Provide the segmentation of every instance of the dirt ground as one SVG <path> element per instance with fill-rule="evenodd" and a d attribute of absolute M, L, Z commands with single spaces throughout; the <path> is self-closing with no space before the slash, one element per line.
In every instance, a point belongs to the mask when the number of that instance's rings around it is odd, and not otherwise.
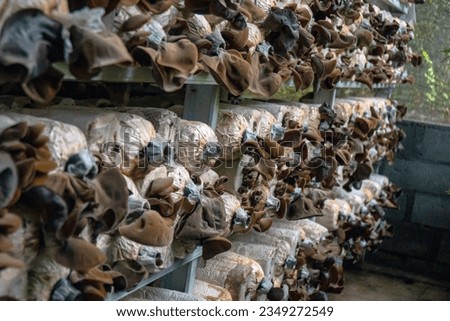
<path fill-rule="evenodd" d="M 416 275 L 407 274 L 401 275 L 402 273 L 398 271 L 381 270 L 373 266 L 357 269 L 345 270 L 345 288 L 341 294 L 328 294 L 329 301 L 446 301 L 450 300 L 450 284 L 447 283 L 443 284 L 438 281 Z"/>

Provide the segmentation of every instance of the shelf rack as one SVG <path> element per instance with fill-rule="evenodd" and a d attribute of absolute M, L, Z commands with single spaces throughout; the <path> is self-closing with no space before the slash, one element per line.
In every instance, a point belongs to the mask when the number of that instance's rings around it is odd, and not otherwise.
<path fill-rule="evenodd" d="M 213 78 L 209 73 L 203 71 L 189 78 L 186 82 L 186 92 L 184 100 L 183 119 L 199 121 L 207 124 L 215 130 L 216 125 L 221 94 L 221 89 Z M 100 74 L 85 82 L 90 82 L 119 83 L 127 85 L 134 83 L 143 83 L 154 84 L 156 83 L 149 67 L 129 67 L 111 66 L 103 68 Z M 342 89 L 346 88 L 355 89 L 361 89 L 368 88 L 367 86 L 358 82 L 350 81 L 346 82 L 339 82 L 335 89 L 329 90 L 316 89 L 312 103 L 319 104 L 326 102 L 334 107 L 337 89 Z M 390 97 L 395 86 L 395 83 L 381 83 L 372 85 L 377 97 Z M 79 80 L 70 74 L 66 64 L 57 64 L 56 67 L 65 73 L 65 81 L 74 81 L 83 82 L 83 80 Z M 293 81 L 289 79 L 284 86 L 294 86 Z"/>

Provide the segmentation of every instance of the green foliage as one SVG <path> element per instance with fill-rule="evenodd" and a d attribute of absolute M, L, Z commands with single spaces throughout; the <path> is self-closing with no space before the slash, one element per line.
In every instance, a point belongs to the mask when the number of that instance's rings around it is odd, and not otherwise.
<path fill-rule="evenodd" d="M 408 72 L 414 76 L 416 80 L 415 84 L 411 85 L 399 85 L 394 92 L 394 98 L 407 105 L 408 109 L 407 118 L 438 122 L 450 123 L 450 18 L 450 1 L 438 0 L 433 1 L 429 0 L 424 4 L 420 5 L 416 5 L 416 12 L 417 22 L 415 26 L 415 39 L 409 43 L 414 51 L 422 53 L 423 59 L 423 64 L 416 68 L 408 67 Z"/>
<path fill-rule="evenodd" d="M 422 50 L 422 55 L 425 61 L 428 65 L 428 67 L 425 73 L 425 78 L 427 83 L 429 87 L 429 91 L 425 94 L 426 98 L 429 103 L 434 103 L 436 100 L 437 95 L 436 84 L 436 76 L 434 72 L 433 65 L 433 63 L 428 54 L 426 50 Z"/>

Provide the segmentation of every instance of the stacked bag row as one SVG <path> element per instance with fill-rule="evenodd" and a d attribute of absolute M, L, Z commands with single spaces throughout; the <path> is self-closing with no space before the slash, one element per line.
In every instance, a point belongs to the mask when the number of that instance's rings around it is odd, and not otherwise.
<path fill-rule="evenodd" d="M 104 300 L 109 294 L 134 288 L 151 274 L 162 270 L 171 265 L 176 258 L 184 258 L 199 245 L 203 246 L 203 259 L 208 259 L 230 247 L 230 242 L 223 236 L 228 226 L 225 205 L 220 195 L 223 178 L 214 185 L 204 183 L 197 170 L 208 165 L 208 156 L 203 154 L 199 144 L 210 141 L 209 136 L 215 136 L 211 128 L 204 124 L 180 120 L 173 112 L 148 108 L 135 108 L 132 115 L 127 107 L 119 111 L 64 105 L 42 109 L 30 109 L 26 108 L 2 110 L 0 119 L 2 168 L 1 223 L 0 297 L 24 300 Z M 180 146 L 180 152 L 174 153 L 174 141 Z"/>
<path fill-rule="evenodd" d="M 313 84 L 324 89 L 332 89 L 341 81 L 356 81 L 371 87 L 377 83 L 410 83 L 414 81 L 404 67 L 409 63 L 416 66 L 421 64 L 421 56 L 411 50 L 409 43 L 414 37 L 414 26 L 367 1 L 358 0 L 344 1 L 333 0 L 241 1 L 116 0 L 112 1 L 77 0 L 35 1 L 19 0 L 6 3 L 0 15 L 0 84 L 17 84 L 33 100 L 43 103 L 51 102 L 59 90 L 65 75 L 60 68 L 62 63 L 73 78 L 84 80 L 94 78 L 106 66 L 147 67 L 158 85 L 168 93 L 181 89 L 189 78 L 202 71 L 210 73 L 219 84 L 235 97 L 246 91 L 265 97 L 272 97 L 288 79 L 292 80 L 297 90 L 309 89 Z"/>
<path fill-rule="evenodd" d="M 395 200 L 401 191 L 385 177 L 376 173 L 376 165 L 385 158 L 391 161 L 404 136 L 403 131 L 397 127 L 396 120 L 402 116 L 404 108 L 387 99 L 371 98 L 348 98 L 337 101 L 333 108 L 327 105 L 278 104 L 250 101 L 244 101 L 240 108 L 225 104 L 221 105 L 216 133 L 224 151 L 220 164 L 214 171 L 229 178 L 224 194 L 235 199 L 236 208 L 229 238 L 232 242 L 231 250 L 215 257 L 202 268 L 198 269 L 197 278 L 228 288 L 235 300 L 249 299 L 238 294 L 245 293 L 255 300 L 267 299 L 302 300 L 327 298 L 324 292 L 341 292 L 344 285 L 343 271 L 344 263 L 356 263 L 362 261 L 366 251 L 376 250 L 385 238 L 391 236 L 391 225 L 386 221 L 384 208 L 397 208 Z M 224 284 L 224 280 L 238 279 L 233 268 L 227 265 L 226 261 L 242 254 L 259 263 L 264 273 L 260 282 L 253 282 L 252 288 L 242 284 L 238 293 L 234 285 Z M 243 280 L 251 280 L 249 276 L 243 276 Z M 224 271 L 222 275 L 214 271 Z"/>

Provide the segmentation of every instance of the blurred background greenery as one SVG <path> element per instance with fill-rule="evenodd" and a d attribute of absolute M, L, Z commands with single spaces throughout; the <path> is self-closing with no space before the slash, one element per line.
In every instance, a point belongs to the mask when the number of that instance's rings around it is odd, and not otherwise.
<path fill-rule="evenodd" d="M 400 85 L 393 91 L 393 98 L 404 104 L 408 107 L 408 112 L 406 118 L 434 122 L 445 123 L 450 124 L 450 0 L 426 0 L 424 4 L 420 4 L 416 5 L 416 13 L 415 38 L 410 44 L 413 50 L 422 54 L 423 58 L 422 65 L 417 67 L 408 66 L 408 70 L 415 78 L 415 84 L 411 85 Z"/>

